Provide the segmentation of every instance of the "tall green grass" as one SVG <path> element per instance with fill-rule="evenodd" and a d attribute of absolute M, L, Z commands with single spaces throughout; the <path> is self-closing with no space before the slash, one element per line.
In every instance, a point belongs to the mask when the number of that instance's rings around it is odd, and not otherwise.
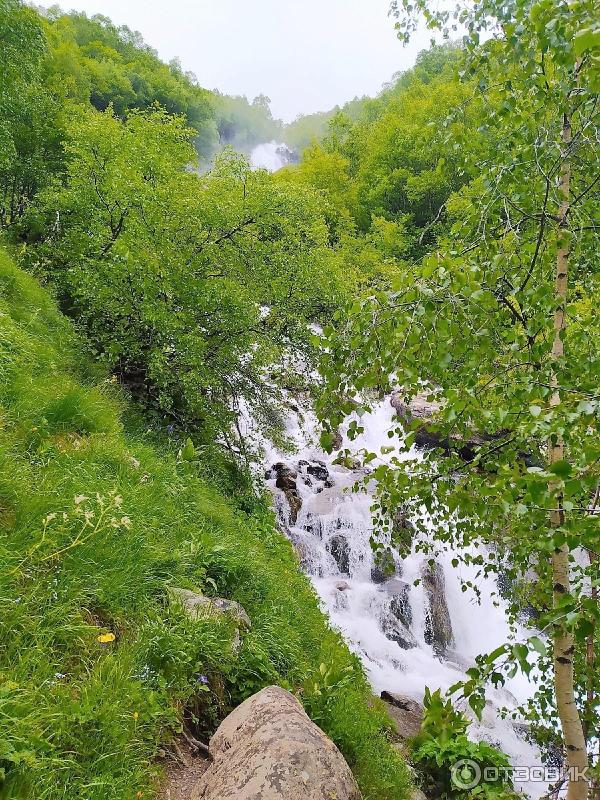
<path fill-rule="evenodd" d="M 206 736 L 234 704 L 271 682 L 298 692 L 309 712 L 343 750 L 367 798 L 404 798 L 409 783 L 405 765 L 387 739 L 388 719 L 373 702 L 360 665 L 328 625 L 288 542 L 276 531 L 270 511 L 258 501 L 245 512 L 200 478 L 198 465 L 177 459 L 177 445 L 146 431 L 113 382 L 101 375 L 87 356 L 70 324 L 58 313 L 50 296 L 0 250 L 0 797 L 30 800 L 129 800 L 152 797 L 156 790 L 161 748 L 179 728 L 183 717 Z M 231 625 L 212 619 L 193 623 L 168 601 L 168 586 L 184 586 L 239 600 L 253 621 L 239 654 L 233 651 Z"/>

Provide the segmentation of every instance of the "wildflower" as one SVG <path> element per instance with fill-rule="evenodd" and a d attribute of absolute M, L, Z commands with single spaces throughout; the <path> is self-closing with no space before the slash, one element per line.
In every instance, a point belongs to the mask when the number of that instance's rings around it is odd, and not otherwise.
<path fill-rule="evenodd" d="M 109 632 L 107 633 L 101 634 L 97 637 L 97 641 L 102 644 L 110 643 L 116 640 L 115 633 Z"/>
<path fill-rule="evenodd" d="M 87 496 L 83 495 L 78 495 L 76 496 L 75 497 L 75 504 L 78 505 L 82 504 L 84 502 L 89 499 Z"/>
<path fill-rule="evenodd" d="M 123 526 L 129 529 L 131 526 L 131 519 L 127 516 L 123 516 L 120 521 L 122 526 Z"/>
<path fill-rule="evenodd" d="M 197 682 L 206 685 L 209 683 L 208 677 L 205 675 L 199 675 L 197 678 Z"/>
<path fill-rule="evenodd" d="M 51 512 L 44 518 L 43 522 L 45 525 L 49 524 L 52 520 L 56 518 L 57 514 L 55 512 Z"/>
<path fill-rule="evenodd" d="M 120 508 L 122 505 L 123 501 L 123 497 L 119 495 L 115 495 L 113 499 L 113 504 L 114 502 L 115 507 Z"/>
<path fill-rule="evenodd" d="M 136 710 L 133 714 L 133 718 L 136 722 L 139 716 L 139 714 Z"/>

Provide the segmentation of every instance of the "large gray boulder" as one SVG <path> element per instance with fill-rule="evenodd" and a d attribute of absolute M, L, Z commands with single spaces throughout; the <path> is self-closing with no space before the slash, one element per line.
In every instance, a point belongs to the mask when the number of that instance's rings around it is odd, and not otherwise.
<path fill-rule="evenodd" d="M 277 686 L 271 686 L 250 697 L 230 714 L 221 724 L 210 742 L 211 765 L 193 791 L 190 800 L 360 800 L 361 795 L 349 767 L 334 744 L 308 717 L 297 699 L 290 693 Z"/>

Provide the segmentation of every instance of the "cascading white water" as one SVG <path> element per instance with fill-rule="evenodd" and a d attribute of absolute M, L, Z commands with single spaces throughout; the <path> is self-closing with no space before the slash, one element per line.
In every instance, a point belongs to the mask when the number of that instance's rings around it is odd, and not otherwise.
<path fill-rule="evenodd" d="M 422 579 L 415 587 L 414 580 L 422 577 L 427 557 L 414 551 L 403 560 L 394 552 L 395 574 L 390 577 L 377 571 L 369 539 L 373 529 L 369 493 L 351 493 L 350 488 L 365 473 L 339 465 L 317 446 L 317 423 L 310 412 L 290 414 L 287 431 L 298 451 L 291 457 L 266 444 L 265 460 L 267 483 L 274 494 L 276 507 L 283 531 L 290 537 L 332 623 L 361 658 L 375 692 L 387 691 L 400 693 L 422 701 L 425 687 L 445 690 L 463 677 L 476 655 L 493 650 L 511 637 L 505 613 L 494 578 L 477 578 L 481 599 L 462 591 L 461 579 L 475 580 L 476 567 L 452 566 L 453 553 L 443 552 L 437 556 L 437 590 L 447 611 L 441 615 L 448 630 L 432 631 L 437 623 L 431 616 L 431 597 Z M 521 737 L 509 719 L 502 719 L 497 710 L 501 707 L 514 708 L 531 694 L 534 687 L 525 679 L 516 677 L 504 689 L 491 691 L 481 724 L 473 721 L 469 735 L 491 742 L 509 755 L 514 766 L 539 766 L 541 754 Z M 354 443 L 347 440 L 344 425 L 342 446 L 356 453 L 362 449 L 375 453 L 394 442 L 386 433 L 395 427 L 394 410 L 388 398 L 359 420 L 365 431 Z M 539 797 L 547 787 L 544 783 L 528 783 L 520 786 L 530 797 Z M 277 487 L 287 481 L 294 491 L 286 493 Z M 289 499 L 296 508 L 301 503 L 296 518 Z"/>
<path fill-rule="evenodd" d="M 275 172 L 290 163 L 293 155 L 292 151 L 284 143 L 280 143 L 273 141 L 260 144 L 253 148 L 250 155 L 250 163 L 253 169 L 265 169 L 271 172 Z"/>

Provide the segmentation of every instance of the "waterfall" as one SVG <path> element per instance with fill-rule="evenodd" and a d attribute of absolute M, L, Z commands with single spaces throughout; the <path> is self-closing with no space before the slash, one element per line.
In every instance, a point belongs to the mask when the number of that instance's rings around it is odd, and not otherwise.
<path fill-rule="evenodd" d="M 438 555 L 435 569 L 427 568 L 427 556 L 414 550 L 403 559 L 392 547 L 390 569 L 383 572 L 375 561 L 369 539 L 373 530 L 369 492 L 350 493 L 351 486 L 365 474 L 359 467 L 339 465 L 317 445 L 317 423 L 310 409 L 289 414 L 287 433 L 297 449 L 293 457 L 265 444 L 265 479 L 272 492 L 281 527 L 294 544 L 305 572 L 309 575 L 332 625 L 341 632 L 349 646 L 361 658 L 375 694 L 385 690 L 402 694 L 422 702 L 425 687 L 444 690 L 462 678 L 477 654 L 490 651 L 511 638 L 505 611 L 494 577 L 477 577 L 476 582 L 481 591 L 481 601 L 462 589 L 461 579 L 475 580 L 476 567 L 452 566 L 453 553 L 443 552 Z M 522 738 L 510 718 L 502 719 L 497 710 L 500 706 L 514 709 L 531 695 L 535 687 L 522 676 L 516 676 L 502 689 L 488 691 L 489 701 L 481 722 L 472 721 L 470 736 L 490 742 L 506 752 L 514 766 L 540 766 L 541 760 L 538 750 Z M 377 453 L 394 442 L 386 433 L 395 427 L 394 410 L 388 397 L 359 419 L 364 431 L 353 443 L 346 438 L 347 424 L 341 428 L 339 446 L 357 452 L 362 448 Z M 532 797 L 539 797 L 546 788 L 546 783 L 526 783 L 519 787 Z"/>
<path fill-rule="evenodd" d="M 252 149 L 250 156 L 250 163 L 253 169 L 265 169 L 270 172 L 274 172 L 291 163 L 294 159 L 294 152 L 285 144 L 274 141 L 259 144 Z"/>

